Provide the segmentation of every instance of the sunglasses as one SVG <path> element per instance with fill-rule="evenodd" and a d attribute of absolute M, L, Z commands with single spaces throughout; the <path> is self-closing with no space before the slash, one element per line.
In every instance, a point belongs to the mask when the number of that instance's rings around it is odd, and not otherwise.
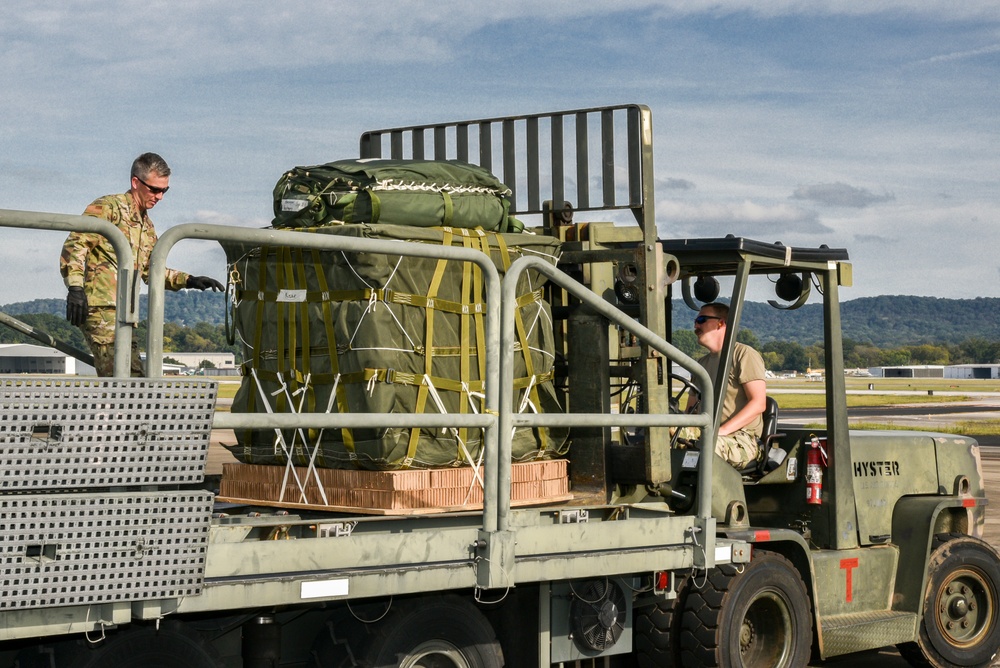
<path fill-rule="evenodd" d="M 169 190 L 169 186 L 165 187 L 158 187 L 152 186 L 137 176 L 134 177 L 151 192 L 151 194 L 157 195 L 158 194 L 165 194 Z"/>
<path fill-rule="evenodd" d="M 712 319 L 717 320 L 721 320 L 722 318 L 717 316 L 705 315 L 699 315 L 693 320 L 697 324 L 705 324 L 708 320 Z"/>

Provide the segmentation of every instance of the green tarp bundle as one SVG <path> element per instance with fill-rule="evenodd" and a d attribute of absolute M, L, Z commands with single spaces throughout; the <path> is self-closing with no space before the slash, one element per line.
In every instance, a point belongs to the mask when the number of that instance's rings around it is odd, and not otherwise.
<path fill-rule="evenodd" d="M 278 228 L 312 227 L 337 223 L 399 224 L 414 227 L 437 227 L 481 228 L 489 231 L 520 232 L 523 226 L 517 219 L 508 216 L 510 189 L 484 168 L 457 160 L 442 161 L 357 159 L 293 168 L 281 176 L 273 191 L 274 218 L 271 226 Z"/>
<path fill-rule="evenodd" d="M 227 247 L 235 300 L 233 312 L 235 332 L 244 347 L 244 377 L 231 409 L 235 412 L 467 413 L 484 411 L 485 339 L 485 307 L 481 269 L 470 263 L 421 258 L 275 247 L 231 247 Z M 336 468 L 394 469 L 462 465 L 479 459 L 482 451 L 482 430 L 438 429 L 390 429 L 374 424 L 369 428 L 333 430 L 239 430 L 233 454 L 246 463 L 284 464 L 291 457 L 294 464 Z M 515 380 L 516 410 L 559 411 L 552 380 L 554 345 L 550 308 L 542 293 L 543 278 L 528 271 L 519 285 Z M 473 248 L 489 254 L 501 273 L 518 257 L 528 253 L 555 261 L 560 244 L 550 237 L 447 228 L 417 228 L 386 225 L 339 225 L 306 230 L 302 233 L 350 235 Z M 520 461 L 562 454 L 566 445 L 566 433 L 556 429 L 523 429 L 514 434 L 513 457 Z"/>

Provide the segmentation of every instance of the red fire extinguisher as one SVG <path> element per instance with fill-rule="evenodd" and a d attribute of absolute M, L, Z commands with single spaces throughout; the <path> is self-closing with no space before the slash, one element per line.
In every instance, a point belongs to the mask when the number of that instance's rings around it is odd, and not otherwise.
<path fill-rule="evenodd" d="M 809 446 L 806 456 L 806 470 L 805 474 L 807 497 L 807 504 L 821 505 L 822 501 L 823 470 L 827 463 L 827 454 L 819 438 L 811 434 Z"/>

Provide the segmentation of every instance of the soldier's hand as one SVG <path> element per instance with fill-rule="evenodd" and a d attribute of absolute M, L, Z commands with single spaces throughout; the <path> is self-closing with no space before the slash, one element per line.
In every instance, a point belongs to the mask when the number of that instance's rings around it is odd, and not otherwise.
<path fill-rule="evenodd" d="M 69 287 L 66 302 L 66 317 L 69 322 L 76 326 L 81 326 L 85 322 L 88 315 L 88 303 L 86 293 L 82 287 Z"/>
<path fill-rule="evenodd" d="M 222 292 L 225 288 L 219 281 L 207 276 L 189 276 L 186 283 L 186 288 L 202 290 L 206 290 L 210 289 L 214 291 Z"/>

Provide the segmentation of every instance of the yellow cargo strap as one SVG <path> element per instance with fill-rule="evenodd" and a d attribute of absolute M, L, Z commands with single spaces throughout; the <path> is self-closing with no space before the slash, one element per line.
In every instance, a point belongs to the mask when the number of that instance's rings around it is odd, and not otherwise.
<path fill-rule="evenodd" d="M 519 297 L 518 307 L 515 311 L 515 327 L 517 338 L 520 344 L 525 366 L 526 375 L 534 380 L 526 390 L 526 399 L 530 399 L 533 405 L 540 410 L 540 400 L 538 394 L 537 385 L 542 381 L 535 375 L 534 365 L 521 311 L 523 306 Z M 509 250 L 502 236 L 497 235 L 496 239 L 500 252 L 504 269 L 509 269 L 511 262 Z M 544 452 L 548 450 L 548 437 L 546 429 L 540 429 L 536 431 L 539 439 L 540 450 Z M 533 303 L 533 299 L 527 303 Z"/>
<path fill-rule="evenodd" d="M 458 302 L 386 289 L 365 289 L 361 290 L 305 291 L 302 296 L 307 303 L 354 301 L 377 301 L 432 309 L 457 314 L 484 314 L 485 304 L 481 302 Z M 278 302 L 283 297 L 283 293 L 272 291 L 257 291 L 246 289 L 238 290 L 236 295 L 239 300 L 249 297 L 258 298 L 268 302 Z"/>
<path fill-rule="evenodd" d="M 331 400 L 336 395 L 337 413 L 349 413 L 346 390 L 337 377 L 339 373 L 339 363 L 335 332 L 333 324 L 330 300 L 322 297 L 330 292 L 320 250 L 312 249 L 312 256 L 314 271 L 321 291 L 319 299 L 309 303 L 319 302 L 321 306 L 323 325 L 325 329 L 329 357 L 334 386 L 331 390 Z M 352 455 L 355 451 L 353 431 L 344 427 L 341 431 L 342 441 L 346 450 Z M 320 465 L 326 465 L 325 459 L 320 456 Z M 315 435 L 318 448 L 320 432 Z M 309 436 L 313 437 L 312 429 Z M 328 401 L 328 407 L 333 402 Z"/>
<path fill-rule="evenodd" d="M 428 346 L 424 356 L 424 376 L 433 377 L 434 309 L 425 309 L 425 335 L 424 339 Z M 435 299 L 444 276 L 448 261 L 442 258 L 437 260 L 435 271 L 429 286 L 427 295 L 428 299 Z M 403 468 L 409 468 L 415 457 L 420 433 L 420 429 L 411 429 L 407 449 L 407 453 L 403 463 Z M 417 400 L 414 410 L 416 414 L 424 413 L 429 389 L 425 384 L 421 383 L 418 390 Z M 446 229 L 442 237 L 442 246 L 447 247 L 451 246 L 453 235 Z"/>

